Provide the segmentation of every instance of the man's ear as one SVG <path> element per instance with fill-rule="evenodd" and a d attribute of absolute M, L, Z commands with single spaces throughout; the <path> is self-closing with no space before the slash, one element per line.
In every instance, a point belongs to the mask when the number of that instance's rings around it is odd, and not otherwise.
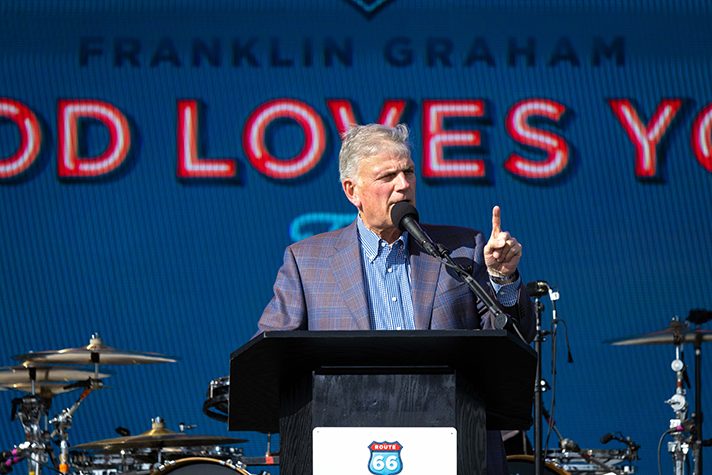
<path fill-rule="evenodd" d="M 355 207 L 360 209 L 360 198 L 358 192 L 356 188 L 356 184 L 352 179 L 346 178 L 342 183 L 342 187 L 345 194 L 347 198 Z"/>

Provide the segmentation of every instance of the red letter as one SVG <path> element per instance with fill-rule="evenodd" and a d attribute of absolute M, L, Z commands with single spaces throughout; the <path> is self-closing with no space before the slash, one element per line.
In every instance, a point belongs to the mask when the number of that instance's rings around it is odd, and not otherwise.
<path fill-rule="evenodd" d="M 16 177 L 26 170 L 35 160 L 39 152 L 42 138 L 39 123 L 37 118 L 31 110 L 20 102 L 7 98 L 0 98 L 0 118 L 4 117 L 15 123 L 20 132 L 20 145 L 14 154 L 8 158 L 0 159 L 0 179 Z"/>
<path fill-rule="evenodd" d="M 254 111 L 247 120 L 243 134 L 243 145 L 250 161 L 255 168 L 266 176 L 277 179 L 289 179 L 296 178 L 305 174 L 317 164 L 321 158 L 325 147 L 325 135 L 324 124 L 317 112 L 305 103 L 291 99 L 276 99 L 263 104 Z M 301 151 L 293 158 L 286 160 L 280 160 L 269 153 L 265 141 L 265 133 L 268 126 L 274 121 L 285 118 L 293 120 L 300 126 L 305 135 L 305 142 Z"/>
<path fill-rule="evenodd" d="M 698 161 L 707 171 L 712 172 L 712 138 L 711 134 L 712 128 L 712 104 L 709 104 L 697 117 L 694 123 L 692 131 L 692 143 L 694 152 Z"/>
<path fill-rule="evenodd" d="M 609 104 L 618 119 L 621 123 L 636 148 L 635 167 L 636 177 L 643 178 L 657 177 L 657 147 L 665 134 L 674 118 L 682 105 L 682 101 L 678 99 L 666 99 L 661 102 L 647 126 L 643 124 L 637 112 L 629 100 L 625 99 L 611 99 Z"/>
<path fill-rule="evenodd" d="M 528 99 L 516 103 L 507 114 L 505 125 L 510 136 L 516 141 L 526 146 L 537 148 L 546 152 L 547 158 L 542 161 L 535 161 L 529 160 L 515 153 L 510 154 L 504 165 L 505 169 L 514 175 L 525 178 L 545 179 L 553 177 L 563 172 L 568 164 L 569 156 L 569 148 L 566 142 L 562 137 L 546 131 L 532 127 L 527 123 L 532 116 L 548 118 L 553 121 L 558 122 L 566 111 L 566 106 L 547 99 Z"/>
<path fill-rule="evenodd" d="M 483 160 L 444 159 L 444 146 L 480 146 L 480 133 L 475 130 L 444 130 L 444 118 L 453 117 L 482 117 L 484 113 L 484 103 L 480 100 L 460 100 L 440 101 L 424 100 L 423 105 L 423 177 L 430 178 L 452 177 L 456 178 L 471 177 L 485 177 L 485 168 Z"/>
<path fill-rule="evenodd" d="M 58 173 L 60 177 L 94 177 L 104 175 L 114 170 L 124 161 L 130 147 L 131 137 L 128 122 L 123 114 L 111 104 L 94 100 L 60 100 L 58 106 Z M 92 119 L 100 122 L 109 130 L 109 144 L 102 154 L 96 157 L 78 157 L 78 122 L 82 119 Z"/>
<path fill-rule="evenodd" d="M 194 100 L 179 100 L 177 106 L 178 110 L 177 133 L 177 152 L 178 156 L 177 171 L 177 176 L 184 179 L 193 178 L 233 178 L 236 174 L 236 165 L 233 160 L 225 159 L 206 159 L 198 157 L 198 137 L 199 125 L 198 102 Z"/>
<path fill-rule="evenodd" d="M 333 117 L 340 136 L 342 136 L 352 125 L 360 123 L 356 119 L 351 102 L 346 99 L 332 99 L 327 101 L 327 105 Z M 405 100 L 386 100 L 383 105 L 377 123 L 392 127 L 398 124 L 402 116 L 407 104 Z"/>

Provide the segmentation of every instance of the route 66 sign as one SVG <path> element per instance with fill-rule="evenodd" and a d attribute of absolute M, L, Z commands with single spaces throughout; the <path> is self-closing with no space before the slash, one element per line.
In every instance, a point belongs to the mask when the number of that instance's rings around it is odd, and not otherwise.
<path fill-rule="evenodd" d="M 370 458 L 368 466 L 370 472 L 375 475 L 392 475 L 400 473 L 403 468 L 403 463 L 401 457 L 401 453 L 402 445 L 398 442 L 374 442 L 369 445 L 370 453 Z"/>

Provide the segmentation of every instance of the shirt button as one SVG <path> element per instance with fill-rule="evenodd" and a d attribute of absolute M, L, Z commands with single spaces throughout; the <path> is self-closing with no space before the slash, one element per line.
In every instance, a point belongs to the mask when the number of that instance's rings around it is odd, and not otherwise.
<path fill-rule="evenodd" d="M 397 297 L 393 297 L 390 299 L 394 302 L 398 301 L 397 300 Z"/>
<path fill-rule="evenodd" d="M 381 242 L 381 247 L 385 247 L 386 245 L 386 243 L 385 242 Z"/>
<path fill-rule="evenodd" d="M 389 267 L 387 270 L 387 272 L 391 273 L 392 272 L 392 268 Z"/>
<path fill-rule="evenodd" d="M 397 326 L 396 329 L 397 330 L 402 330 L 402 327 L 401 326 Z"/>

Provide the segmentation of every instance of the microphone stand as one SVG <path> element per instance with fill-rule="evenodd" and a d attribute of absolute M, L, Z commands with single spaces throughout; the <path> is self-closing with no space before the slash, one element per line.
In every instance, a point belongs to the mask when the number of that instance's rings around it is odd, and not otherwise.
<path fill-rule="evenodd" d="M 513 329 L 525 344 L 528 344 L 517 327 L 516 322 L 512 319 L 500 308 L 498 304 L 472 276 L 452 259 L 449 250 L 439 243 L 435 243 L 422 229 L 418 223 L 419 217 L 417 210 L 412 204 L 406 201 L 401 201 L 393 206 L 390 213 L 392 221 L 401 231 L 408 231 L 412 237 L 427 254 L 439 260 L 447 267 L 455 271 L 458 276 L 484 304 L 494 317 L 494 324 L 496 329 Z"/>
<path fill-rule="evenodd" d="M 515 321 L 501 309 L 499 305 L 485 289 L 463 267 L 458 264 L 451 258 L 449 250 L 439 243 L 435 243 L 436 249 L 429 249 L 419 242 L 426 252 L 432 256 L 441 260 L 445 266 L 455 271 L 458 276 L 484 304 L 494 317 L 495 325 L 496 329 L 510 329 L 514 331 L 525 344 L 528 344 L 518 328 Z"/>
<path fill-rule="evenodd" d="M 533 296 L 535 300 L 536 331 L 534 341 L 535 350 L 537 357 L 534 394 L 534 437 L 535 475 L 543 475 L 543 466 L 542 427 L 542 417 L 543 401 L 542 394 L 543 390 L 542 383 L 542 345 L 546 332 L 542 329 L 541 318 L 544 308 L 541 298 L 542 294 L 535 293 Z"/>

